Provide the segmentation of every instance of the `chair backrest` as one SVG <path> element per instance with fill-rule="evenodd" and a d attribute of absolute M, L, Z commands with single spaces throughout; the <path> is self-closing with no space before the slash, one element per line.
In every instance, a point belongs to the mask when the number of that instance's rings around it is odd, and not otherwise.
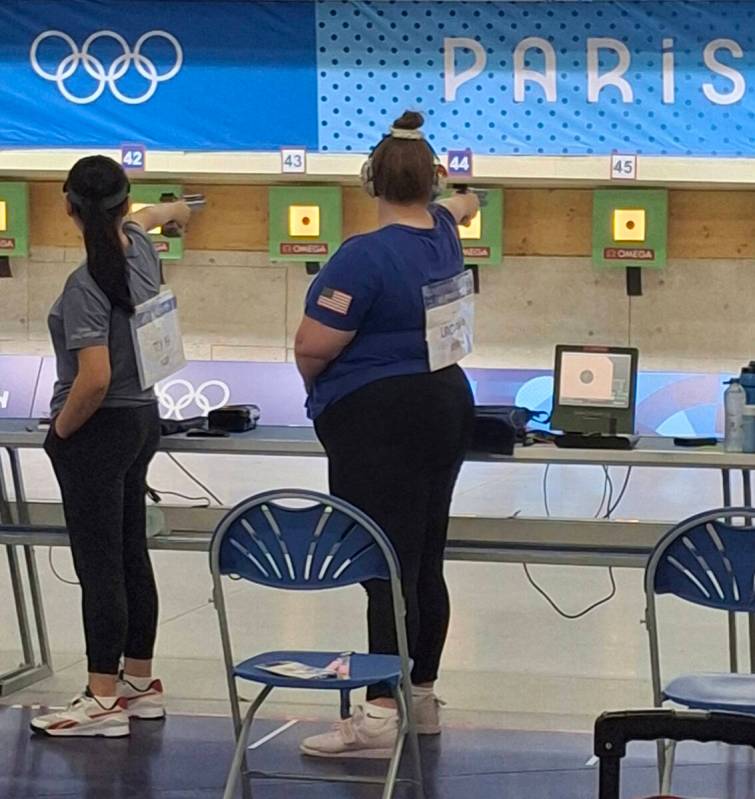
<path fill-rule="evenodd" d="M 398 579 L 399 569 L 395 552 L 382 530 L 364 513 L 342 500 L 312 491 L 283 489 L 257 495 L 245 500 L 227 513 L 216 529 L 211 546 L 211 567 L 213 574 L 229 575 L 267 586 L 296 590 L 318 590 L 350 585 L 372 579 Z"/>
<path fill-rule="evenodd" d="M 755 611 L 755 528 L 753 524 L 755 510 L 750 508 L 732 508 L 715 510 L 689 518 L 674 527 L 658 544 L 651 555 L 646 572 L 646 593 L 671 594 L 695 604 L 723 610 L 749 612 Z M 744 519 L 746 526 L 734 526 L 726 519 Z"/>

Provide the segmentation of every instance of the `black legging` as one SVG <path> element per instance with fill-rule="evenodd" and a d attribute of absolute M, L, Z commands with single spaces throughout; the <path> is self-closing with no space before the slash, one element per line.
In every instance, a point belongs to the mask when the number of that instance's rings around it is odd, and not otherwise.
<path fill-rule="evenodd" d="M 382 527 L 394 545 L 402 571 L 402 584 L 407 606 L 407 626 L 410 654 L 414 662 L 412 680 L 415 685 L 436 680 L 447 632 L 450 612 L 448 594 L 443 573 L 443 560 L 452 494 L 473 426 L 474 404 L 468 383 L 460 367 L 452 367 L 441 371 L 389 378 L 373 382 L 331 405 L 315 422 L 316 431 L 328 454 L 330 491 L 360 508 Z M 384 654 L 397 654 L 392 598 L 388 582 L 375 580 L 364 584 L 368 594 L 368 619 L 370 652 Z M 370 699 L 391 695 L 387 686 L 377 686 L 367 691 Z"/>
<path fill-rule="evenodd" d="M 146 543 L 145 485 L 148 466 L 157 449 L 160 433 L 157 404 L 132 408 L 102 408 L 67 440 L 58 439 L 52 431 L 46 436 L 45 449 L 52 462 L 60 486 L 75 568 L 82 590 L 82 603 L 89 673 L 117 674 L 121 656 L 151 660 L 156 636 L 158 601 L 154 577 Z"/>

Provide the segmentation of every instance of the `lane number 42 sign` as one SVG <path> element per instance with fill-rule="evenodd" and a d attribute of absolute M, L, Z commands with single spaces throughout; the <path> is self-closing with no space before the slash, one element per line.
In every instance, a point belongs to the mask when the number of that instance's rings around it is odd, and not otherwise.
<path fill-rule="evenodd" d="M 124 144 L 121 148 L 121 161 L 125 170 L 130 171 L 144 171 L 146 162 L 146 150 L 143 144 Z"/>

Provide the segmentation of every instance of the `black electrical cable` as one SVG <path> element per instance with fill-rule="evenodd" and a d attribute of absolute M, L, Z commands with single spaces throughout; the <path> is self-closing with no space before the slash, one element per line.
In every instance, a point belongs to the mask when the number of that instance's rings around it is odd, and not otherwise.
<path fill-rule="evenodd" d="M 605 476 L 601 500 L 593 518 L 599 519 L 605 505 L 607 510 L 611 508 L 611 504 L 613 497 L 613 483 L 607 467 L 603 466 Z M 543 497 L 543 501 L 546 517 L 550 518 L 551 515 L 548 494 L 548 481 L 551 464 L 546 464 L 543 475 L 542 487 Z M 606 506 L 606 499 L 608 496 L 608 503 Z"/>
<path fill-rule="evenodd" d="M 610 498 L 608 492 L 609 480 L 604 478 L 603 491 L 602 496 L 598 508 L 593 517 L 593 518 L 598 519 L 603 511 L 604 506 L 606 502 L 607 496 L 609 499 L 609 508 L 610 506 Z M 607 478 L 607 474 L 605 471 L 606 467 L 603 467 Z"/>
<path fill-rule="evenodd" d="M 608 497 L 606 509 L 606 515 L 602 518 L 608 518 L 608 515 L 613 502 L 614 492 L 614 484 L 610 474 L 610 470 L 608 466 L 603 466 L 606 482 L 608 486 Z"/>
<path fill-rule="evenodd" d="M 579 619 L 612 600 L 617 595 L 617 587 L 613 567 L 608 568 L 611 590 L 607 596 L 575 614 L 570 614 L 560 608 L 557 604 L 535 580 L 530 571 L 528 564 L 523 562 L 522 566 L 529 584 L 540 594 L 557 614 L 566 619 L 571 620 Z M 603 467 L 604 477 L 603 494 L 594 518 L 600 518 L 605 505 L 607 513 L 601 518 L 610 518 L 610 514 L 617 508 L 623 497 L 629 482 L 630 466 L 621 491 L 615 503 L 613 502 L 614 486 L 608 465 Z M 546 516 L 550 518 L 550 509 L 548 497 L 548 478 L 551 464 L 546 464 L 543 476 L 543 500 Z"/>
<path fill-rule="evenodd" d="M 613 505 L 609 504 L 608 510 L 606 518 L 610 518 L 622 502 L 628 488 L 632 472 L 633 467 L 629 466 L 627 471 L 622 487 L 614 504 Z"/>
<path fill-rule="evenodd" d="M 223 506 L 222 500 L 208 487 L 195 476 L 170 452 L 166 452 L 167 457 L 198 486 L 210 496 L 219 506 Z"/>
<path fill-rule="evenodd" d="M 548 477 L 550 469 L 550 464 L 547 464 L 544 471 L 543 478 L 543 499 L 545 512 L 547 517 L 551 517 L 548 499 Z"/>
<path fill-rule="evenodd" d="M 161 496 L 170 496 L 177 497 L 194 502 L 200 502 L 203 504 L 190 506 L 197 508 L 206 508 L 211 506 L 211 498 L 207 496 L 196 496 L 196 497 L 183 494 L 179 492 L 160 489 L 152 489 L 152 490 L 157 498 L 156 503 L 157 505 Z"/>
<path fill-rule="evenodd" d="M 527 579 L 530 584 L 546 601 L 557 614 L 568 620 L 577 620 L 589 614 L 589 613 L 611 601 L 617 595 L 617 587 L 613 567 L 608 568 L 609 577 L 611 585 L 611 590 L 609 594 L 602 599 L 597 601 L 578 613 L 574 614 L 570 614 L 562 610 L 543 588 L 540 587 L 531 575 L 528 565 L 523 563 L 523 568 Z"/>
<path fill-rule="evenodd" d="M 54 564 L 53 559 L 53 548 L 51 545 L 48 549 L 48 559 L 50 568 L 54 576 L 61 582 L 67 585 L 75 586 L 79 586 L 80 584 L 77 580 L 69 580 L 63 577 L 57 570 Z"/>

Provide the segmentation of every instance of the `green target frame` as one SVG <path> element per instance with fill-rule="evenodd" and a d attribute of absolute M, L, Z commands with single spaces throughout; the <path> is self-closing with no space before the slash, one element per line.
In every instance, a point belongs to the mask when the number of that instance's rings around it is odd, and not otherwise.
<path fill-rule="evenodd" d="M 342 241 L 342 188 L 337 186 L 276 186 L 269 188 L 268 198 L 269 216 L 269 257 L 271 262 L 287 262 L 324 263 L 332 256 Z"/>
<path fill-rule="evenodd" d="M 0 257 L 27 257 L 29 253 L 29 199 L 28 184 L 24 182 L 0 182 Z"/>
<path fill-rule="evenodd" d="M 664 189 L 597 189 L 593 195 L 593 262 L 597 267 L 606 268 L 624 267 L 663 268 L 667 262 L 668 214 L 668 192 Z"/>
<path fill-rule="evenodd" d="M 480 189 L 481 203 L 479 220 L 473 220 L 472 230 L 479 223 L 479 236 L 469 239 L 470 229 L 460 225 L 459 229 L 465 264 L 470 265 L 500 265 L 503 260 L 503 233 L 504 211 L 504 197 L 502 189 Z"/>

